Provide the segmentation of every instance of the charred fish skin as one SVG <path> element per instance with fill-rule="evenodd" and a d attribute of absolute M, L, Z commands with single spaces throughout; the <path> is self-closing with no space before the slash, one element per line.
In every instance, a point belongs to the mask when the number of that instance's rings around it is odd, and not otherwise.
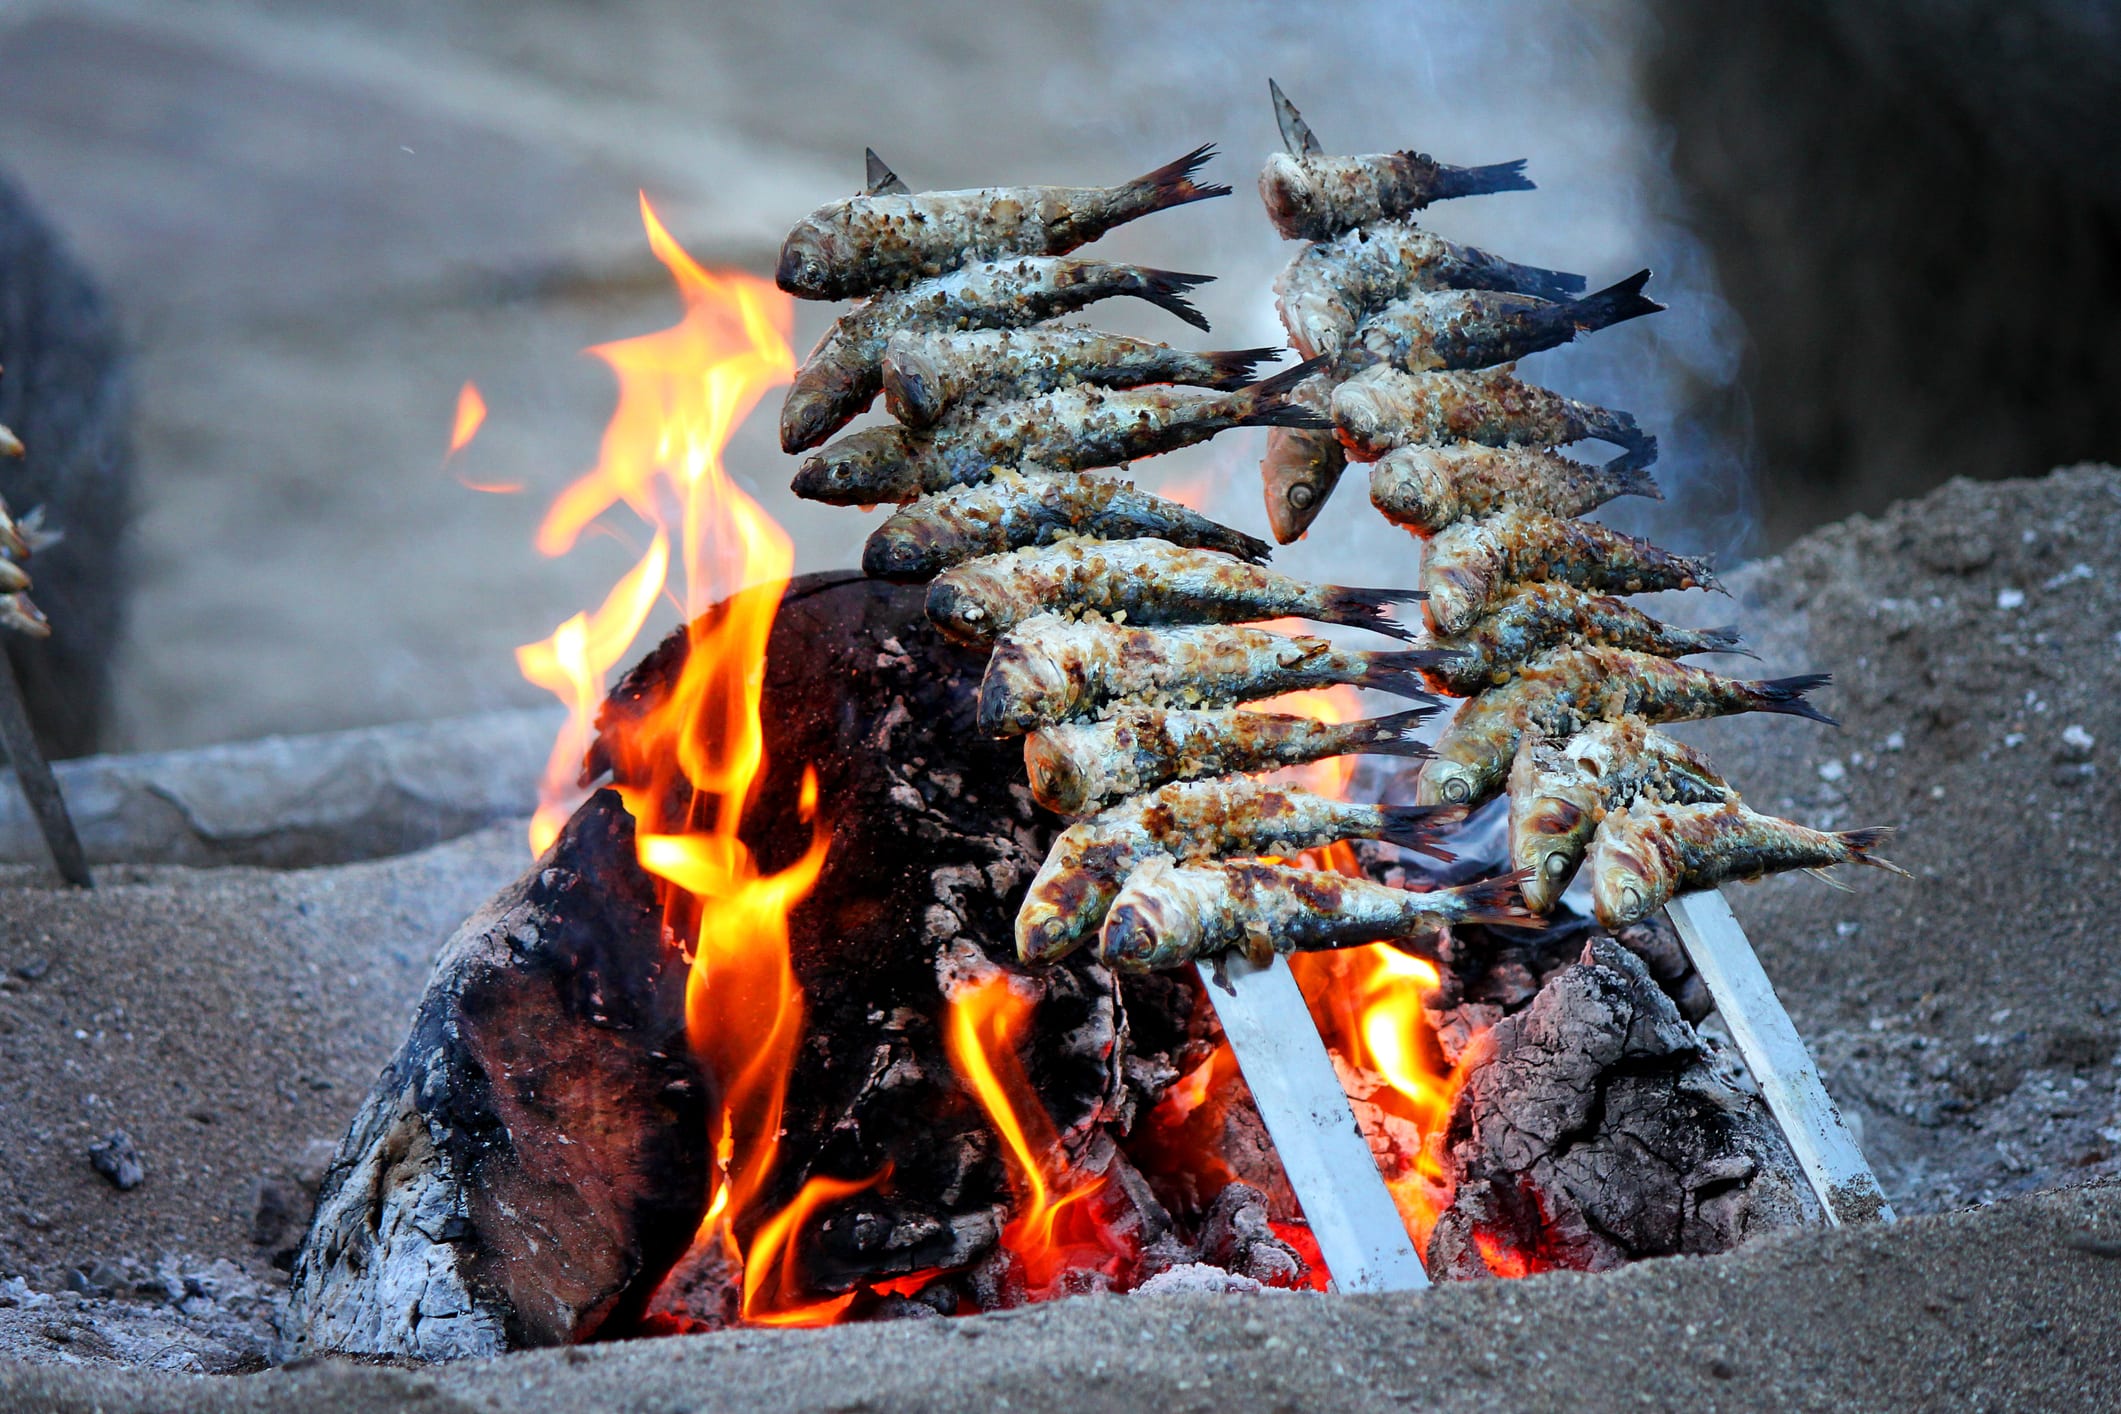
<path fill-rule="evenodd" d="M 1509 366 L 1482 371 L 1446 371 L 1411 374 L 1380 364 L 1348 380 L 1335 389 L 1332 405 L 1333 421 L 1352 452 L 1361 460 L 1374 460 L 1406 444 L 1472 442 L 1499 447 L 1552 446 L 1592 437 L 1612 443 L 1636 455 L 1636 465 L 1649 465 L 1656 441 L 1640 430 L 1630 414 L 1587 404 L 1515 379 Z"/>
<path fill-rule="evenodd" d="M 1667 803 L 1721 803 L 1738 797 L 1700 753 L 1636 720 L 1594 723 L 1564 744 L 1528 735 L 1520 745 L 1511 766 L 1508 785 L 1510 862 L 1526 876 L 1523 891 L 1528 907 L 1549 913 L 1569 886 L 1597 824 L 1607 812 L 1642 798 Z"/>
<path fill-rule="evenodd" d="M 1327 241 L 1354 228 L 1412 216 L 1436 201 L 1467 196 L 1536 189 L 1523 172 L 1523 159 L 1471 168 L 1437 162 L 1424 153 L 1405 151 L 1365 155 L 1273 154 L 1259 175 L 1260 196 L 1278 233 L 1289 240 Z"/>
<path fill-rule="evenodd" d="M 1509 509 L 1480 520 L 1458 522 L 1434 537 L 1423 562 L 1422 587 L 1429 593 L 1425 611 L 1440 634 L 1460 634 L 1516 588 L 1529 584 L 1565 585 L 1592 592 L 1625 594 L 1721 587 L 1706 559 L 1678 555 L 1594 522 L 1562 518 L 1536 511 Z"/>
<path fill-rule="evenodd" d="M 1032 732 L 1025 738 L 1025 759 L 1033 800 L 1066 818 L 1079 818 L 1171 782 L 1298 765 L 1342 755 L 1371 753 L 1415 758 L 1428 754 L 1417 730 L 1434 709 L 1423 707 L 1378 718 L 1337 723 L 1287 715 L 1229 709 L 1176 709 L 1128 706 L 1097 722 L 1050 724 Z"/>
<path fill-rule="evenodd" d="M 776 267 L 777 286 L 797 298 L 837 300 L 898 288 L 951 272 L 969 263 L 1019 255 L 1063 255 L 1120 225 L 1154 212 L 1231 193 L 1228 186 L 1195 184 L 1194 176 L 1215 154 L 1210 143 L 1130 182 L 1111 187 L 1022 186 L 914 193 L 861 194 L 826 204 L 798 222 L 784 242 Z"/>
<path fill-rule="evenodd" d="M 1112 901 L 1099 934 L 1099 956 L 1122 971 L 1139 973 L 1170 968 L 1233 948 L 1242 948 L 1258 959 L 1274 953 L 1326 950 L 1386 941 L 1434 959 L 1439 936 L 1452 925 L 1469 923 L 1536 928 L 1544 922 L 1518 901 L 1515 875 L 1426 892 L 1402 889 L 1334 873 L 1254 860 L 1179 863 L 1167 858 L 1151 858 L 1134 868 Z"/>
<path fill-rule="evenodd" d="M 1345 839 L 1378 839 L 1443 856 L 1435 839 L 1464 816 L 1461 810 L 1358 804 L 1241 777 L 1171 784 L 1064 829 L 1031 884 L 1015 924 L 1019 955 L 1024 961 L 1052 961 L 1092 937 L 1128 873 L 1143 859 L 1161 855 L 1183 858 L 1238 854 L 1290 855 Z"/>
<path fill-rule="evenodd" d="M 1346 684 L 1376 689 L 1427 703 L 1436 701 L 1423 688 L 1423 674 L 1434 666 L 1438 656 L 1429 650 L 1381 652 L 1342 648 L 1322 638 L 1286 635 L 1260 628 L 1212 624 L 1153 629 L 1112 623 L 1100 617 L 1077 619 L 1049 612 L 1027 620 L 997 640 L 981 683 L 976 722 L 983 736 L 1016 736 L 1044 726 L 1092 717 L 1119 701 L 1148 706 L 1221 707 L 1309 688 Z"/>
<path fill-rule="evenodd" d="M 956 564 L 985 555 L 1053 542 L 1068 535 L 1102 539 L 1158 538 L 1177 545 L 1214 550 L 1251 562 L 1264 561 L 1272 551 L 1265 543 L 1117 478 L 1079 473 L 1022 475 L 1005 469 L 983 484 L 957 487 L 919 499 L 885 521 L 867 540 L 861 565 L 868 576 L 905 582 L 923 582 Z"/>
<path fill-rule="evenodd" d="M 1561 300 L 1584 293 L 1586 281 L 1579 275 L 1516 264 L 1472 247 L 1455 245 L 1409 222 L 1378 222 L 1304 248 L 1275 280 L 1276 305 L 1298 351 L 1306 357 L 1337 355 L 1352 338 L 1364 317 L 1413 292 L 1432 289 L 1487 289 Z"/>
<path fill-rule="evenodd" d="M 1463 441 L 1453 445 L 1412 444 L 1390 451 L 1370 466 L 1371 503 L 1389 520 L 1426 539 L 1459 521 L 1517 508 L 1573 519 L 1617 498 L 1632 495 L 1662 500 L 1655 478 L 1629 453 L 1595 466 L 1538 448 L 1499 448 Z"/>
<path fill-rule="evenodd" d="M 1664 658 L 1677 658 L 1699 654 L 1744 652 L 1736 626 L 1691 630 L 1666 624 L 1617 598 L 1589 593 L 1559 581 L 1521 584 L 1489 604 L 1484 613 L 1456 634 L 1435 638 L 1435 646 L 1452 654 L 1428 675 L 1433 689 L 1467 698 L 1510 679 L 1526 664 L 1555 648 L 1594 646 L 1617 648 Z"/>
<path fill-rule="evenodd" d="M 780 426 L 783 451 L 793 453 L 815 447 L 870 405 L 883 383 L 882 361 L 892 334 L 901 329 L 1012 329 L 1081 310 L 1106 298 L 1140 298 L 1205 331 L 1209 324 L 1187 298 L 1188 292 L 1214 278 L 1077 257 L 1023 257 L 1018 259 L 974 264 L 943 277 L 866 300 L 835 321 L 795 375 L 784 401 Z"/>
<path fill-rule="evenodd" d="M 1042 327 L 974 330 L 903 329 L 891 335 L 883 353 L 881 383 L 888 412 L 905 425 L 918 428 L 939 423 L 954 406 L 998 395 L 1010 399 L 1052 391 L 1077 382 L 1121 389 L 1168 382 L 1231 391 L 1253 381 L 1257 367 L 1276 360 L 1283 351 L 1274 347 L 1201 352 L 1093 329 Z"/>
<path fill-rule="evenodd" d="M 1397 300 L 1364 319 L 1341 361 L 1386 364 L 1410 373 L 1477 369 L 1505 363 L 1572 341 L 1575 337 L 1660 311 L 1666 307 L 1640 293 L 1652 273 L 1646 269 L 1614 285 L 1576 300 L 1557 302 L 1519 294 L 1489 291 L 1424 291 Z"/>
<path fill-rule="evenodd" d="M 1184 548 L 1151 538 L 1106 542 L 1071 541 L 981 557 L 948 570 L 931 582 L 926 607 L 931 620 L 947 635 L 963 643 L 982 644 L 1057 605 L 1146 625 L 1181 623 L 1236 623 L 1291 617 L 1364 628 L 1404 639 L 1411 632 L 1390 615 L 1391 606 L 1418 598 L 1418 592 L 1315 585 L 1217 552 Z"/>
<path fill-rule="evenodd" d="M 1679 662 L 1619 649 L 1595 647 L 1554 651 L 1527 665 L 1518 677 L 1465 703 L 1432 747 L 1434 755 L 1423 766 L 1416 799 L 1421 803 L 1477 805 L 1492 797 L 1502 785 L 1521 740 L 1529 733 L 1565 738 L 1593 721 L 1637 717 L 1654 724 L 1752 712 L 1791 714 L 1834 725 L 1833 719 L 1805 700 L 1805 694 L 1830 682 L 1830 675 L 1812 674 L 1772 680 L 1737 680 Z"/>
<path fill-rule="evenodd" d="M 1891 831 L 1880 827 L 1828 833 L 1756 813 L 1737 801 L 1711 804 L 1638 804 L 1611 811 L 1599 825 L 1585 860 L 1591 878 L 1594 910 L 1602 927 L 1619 928 L 1647 917 L 1681 891 L 1796 869 L 1818 870 L 1844 863 L 1863 864 L 1908 877 L 1905 871 L 1874 853 Z"/>

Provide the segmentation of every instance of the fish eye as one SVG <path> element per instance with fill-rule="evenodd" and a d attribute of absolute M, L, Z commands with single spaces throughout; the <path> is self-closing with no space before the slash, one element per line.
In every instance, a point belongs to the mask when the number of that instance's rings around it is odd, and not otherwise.
<path fill-rule="evenodd" d="M 1547 855 L 1544 867 L 1547 874 L 1553 877 L 1558 877 L 1568 869 L 1568 858 L 1564 853 L 1554 852 Z"/>
<path fill-rule="evenodd" d="M 1619 894 L 1623 914 L 1632 915 L 1640 911 L 1644 903 L 1644 899 L 1639 889 L 1631 885 L 1623 887 Z"/>
<path fill-rule="evenodd" d="M 977 622 L 985 617 L 984 612 L 977 604 L 965 605 L 960 611 L 959 617 L 968 622 Z"/>
<path fill-rule="evenodd" d="M 1286 495 L 1286 499 L 1290 505 L 1299 510 L 1308 509 L 1316 498 L 1315 488 L 1306 483 L 1300 483 L 1290 488 Z"/>
<path fill-rule="evenodd" d="M 1444 799 L 1451 803 L 1466 803 L 1470 796 L 1470 784 L 1462 778 L 1454 777 L 1443 782 L 1441 792 Z"/>

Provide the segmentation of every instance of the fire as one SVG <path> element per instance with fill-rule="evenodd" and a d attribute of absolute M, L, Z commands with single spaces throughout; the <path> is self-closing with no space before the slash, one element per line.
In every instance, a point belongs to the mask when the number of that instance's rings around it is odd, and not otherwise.
<path fill-rule="evenodd" d="M 470 443 L 485 421 L 488 411 L 486 402 L 474 383 L 467 381 L 460 390 L 448 451 L 452 455 L 460 451 Z"/>
<path fill-rule="evenodd" d="M 547 555 L 562 555 L 605 513 L 623 504 L 651 531 L 647 548 L 595 611 L 573 615 L 547 639 L 517 651 L 522 672 L 566 703 L 570 719 L 553 749 L 531 834 L 534 850 L 547 848 L 581 797 L 574 776 L 594 733 L 609 671 L 628 657 L 657 604 L 674 597 L 687 620 L 687 652 L 675 686 L 638 721 L 612 725 L 606 738 L 622 800 L 635 821 L 639 863 L 657 881 L 668 935 L 690 959 L 686 1011 L 689 1041 L 721 1101 L 711 1137 L 716 1161 L 710 1201 L 695 1246 L 727 1251 L 742 1268 L 740 1317 L 759 1324 L 817 1324 L 835 1319 L 852 1297 L 813 1301 L 803 1291 L 794 1240 L 820 1209 L 880 1181 L 812 1177 L 778 1213 L 762 1211 L 775 1179 L 787 1085 L 802 1040 L 805 1006 L 790 957 L 789 913 L 815 886 L 825 855 L 814 771 L 804 777 L 800 810 L 815 832 L 804 857 L 780 872 L 763 873 L 737 830 L 766 761 L 760 709 L 767 638 L 794 563 L 790 538 L 729 476 L 722 457 L 734 431 L 765 394 L 793 376 L 790 300 L 762 279 L 700 267 L 670 236 L 644 198 L 641 209 L 651 248 L 677 282 L 684 317 L 669 329 L 592 348 L 618 379 L 618 396 L 596 467 L 559 493 L 538 531 L 537 545 Z M 458 430 L 477 428 L 461 404 Z"/>
<path fill-rule="evenodd" d="M 1034 1004 L 1018 993 L 1007 973 L 997 972 L 961 987 L 951 998 L 945 1032 L 946 1051 L 958 1075 L 972 1091 L 1004 1145 L 1018 1209 L 1002 1235 L 1002 1244 L 1020 1263 L 1027 1294 L 1034 1299 L 1058 1293 L 1067 1274 L 1095 1269 L 1116 1278 L 1133 1253 L 1098 1222 L 1096 1200 L 1108 1180 L 1065 1173 L 1056 1180 L 1047 1169 L 1063 1155 L 1052 1121 L 1036 1097 L 1016 1051 Z"/>

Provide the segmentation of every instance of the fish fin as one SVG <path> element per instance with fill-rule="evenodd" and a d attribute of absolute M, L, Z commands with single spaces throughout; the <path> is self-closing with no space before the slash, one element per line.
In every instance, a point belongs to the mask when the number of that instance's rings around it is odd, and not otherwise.
<path fill-rule="evenodd" d="M 1413 638 L 1416 631 L 1391 617 L 1390 606 L 1427 599 L 1426 591 L 1322 586 L 1324 602 L 1318 621 L 1368 629 L 1404 640 Z M 1422 650 L 1427 666 L 1435 666 L 1454 655 Z M 1395 656 L 1411 660 L 1413 654 L 1403 653 Z"/>
<path fill-rule="evenodd" d="M 1694 639 L 1700 646 L 1690 651 L 1698 653 L 1725 653 L 1757 659 L 1758 655 L 1744 646 L 1743 638 L 1736 624 L 1691 631 Z"/>
<path fill-rule="evenodd" d="M 1208 319 L 1185 298 L 1191 290 L 1214 279 L 1214 276 L 1190 274 L 1156 269 L 1143 269 L 1144 288 L 1137 292 L 1139 297 L 1166 310 L 1190 325 L 1206 332 L 1210 327 Z"/>
<path fill-rule="evenodd" d="M 1566 306 L 1565 313 L 1579 331 L 1590 332 L 1606 328 L 1637 317 L 1664 311 L 1667 307 L 1643 295 L 1642 291 L 1653 272 L 1645 269 L 1621 281 L 1571 302 Z"/>
<path fill-rule="evenodd" d="M 910 194 L 911 189 L 880 157 L 873 148 L 865 148 L 865 186 L 862 195 L 899 195 Z"/>
<path fill-rule="evenodd" d="M 1548 927 L 1548 920 L 1524 904 L 1521 889 L 1532 870 L 1520 869 L 1507 874 L 1463 884 L 1449 890 L 1463 908 L 1462 921 L 1484 925 L 1536 929 Z"/>
<path fill-rule="evenodd" d="M 1273 78 L 1269 78 L 1270 94 L 1278 127 L 1288 152 L 1298 157 L 1321 154 L 1322 147 L 1311 128 Z"/>
<path fill-rule="evenodd" d="M 1831 866 L 1805 868 L 1803 871 L 1822 883 L 1842 893 L 1854 893 L 1853 887 L 1829 872 Z"/>
<path fill-rule="evenodd" d="M 1198 170 L 1216 155 L 1215 144 L 1209 143 L 1200 146 L 1177 159 L 1128 183 L 1129 187 L 1148 190 L 1154 210 L 1162 210 L 1199 200 L 1231 195 L 1232 188 L 1222 184 L 1198 185 L 1192 179 Z"/>
<path fill-rule="evenodd" d="M 1437 707 L 1431 704 L 1358 722 L 1352 740 L 1352 750 L 1357 753 L 1419 758 L 1432 756 L 1432 749 L 1416 735 L 1421 724 L 1436 713 Z"/>
<path fill-rule="evenodd" d="M 1771 680 L 1756 681 L 1746 684 L 1757 710 L 1803 717 L 1838 727 L 1838 721 L 1805 700 L 1805 694 L 1831 683 L 1831 674 L 1807 674 Z"/>
<path fill-rule="evenodd" d="M 1435 837 L 1460 825 L 1469 812 L 1463 805 L 1420 806 L 1382 806 L 1383 825 L 1378 836 L 1381 840 L 1449 862 L 1457 857 L 1435 844 Z"/>
<path fill-rule="evenodd" d="M 1320 371 L 1329 361 L 1322 357 L 1301 362 L 1238 390 L 1235 395 L 1246 399 L 1250 405 L 1238 416 L 1237 425 L 1321 429 L 1332 427 L 1331 419 L 1314 409 L 1292 401 L 1298 389 Z"/>
<path fill-rule="evenodd" d="M 1236 389 L 1252 382 L 1257 377 L 1256 366 L 1276 361 L 1285 351 L 1277 346 L 1234 350 L 1205 352 L 1199 356 L 1208 361 L 1214 372 L 1214 379 L 1206 386 L 1226 390 Z"/>
<path fill-rule="evenodd" d="M 1850 851 L 1856 862 L 1885 870 L 1902 878 L 1913 879 L 1913 875 L 1905 869 L 1873 853 L 1893 832 L 1892 827 L 1867 827 L 1838 833 L 1837 837 Z"/>
<path fill-rule="evenodd" d="M 1353 685 L 1392 693 L 1404 698 L 1429 704 L 1439 704 L 1439 699 L 1427 689 L 1426 671 L 1453 656 L 1436 650 L 1413 649 L 1370 654 L 1365 670 Z"/>
<path fill-rule="evenodd" d="M 1431 200 L 1515 191 L 1535 190 L 1537 186 L 1524 174 L 1526 159 L 1474 167 L 1462 167 L 1440 164 Z"/>
<path fill-rule="evenodd" d="M 1658 448 L 1655 436 L 1643 437 L 1641 447 L 1624 453 L 1602 464 L 1598 470 L 1612 489 L 1612 496 L 1637 496 L 1659 501 L 1665 500 L 1661 487 L 1647 468 L 1656 461 Z"/>

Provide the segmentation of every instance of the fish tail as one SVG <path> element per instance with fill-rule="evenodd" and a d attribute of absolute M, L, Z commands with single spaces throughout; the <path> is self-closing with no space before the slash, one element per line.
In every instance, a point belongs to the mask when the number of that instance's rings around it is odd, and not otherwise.
<path fill-rule="evenodd" d="M 1475 167 L 1440 166 L 1434 186 L 1432 199 L 1444 199 L 1502 192 L 1535 190 L 1535 183 L 1524 174 L 1526 158 Z"/>
<path fill-rule="evenodd" d="M 1523 869 L 1507 874 L 1459 885 L 1447 891 L 1458 901 L 1462 921 L 1484 925 L 1534 929 L 1547 927 L 1547 920 L 1524 904 L 1521 889 L 1531 870 Z"/>
<path fill-rule="evenodd" d="M 1839 726 L 1838 721 L 1805 700 L 1805 694 L 1831 683 L 1831 674 L 1807 674 L 1778 679 L 1758 681 L 1744 684 L 1756 710 L 1804 717 L 1833 726 Z"/>
<path fill-rule="evenodd" d="M 1198 185 L 1193 180 L 1194 174 L 1216 155 L 1215 144 L 1209 143 L 1200 146 L 1177 159 L 1130 182 L 1128 186 L 1146 196 L 1151 211 L 1166 209 L 1199 200 L 1230 195 L 1233 188 L 1222 184 Z"/>
<path fill-rule="evenodd" d="M 1592 332 L 1635 318 L 1665 310 L 1665 306 L 1643 295 L 1642 291 L 1653 272 L 1646 268 L 1621 281 L 1571 302 L 1565 309 L 1571 323 L 1581 332 Z"/>
<path fill-rule="evenodd" d="M 1582 295 L 1587 287 L 1587 280 L 1579 274 L 1514 263 L 1488 255 L 1487 260 L 1492 262 L 1490 278 L 1500 277 L 1496 287 L 1550 300 L 1561 301 Z"/>
<path fill-rule="evenodd" d="M 1632 414 L 1620 410 L 1598 407 L 1582 406 L 1581 413 L 1586 435 L 1612 443 L 1634 458 L 1632 465 L 1645 467 L 1655 460 L 1656 452 L 1655 438 L 1641 430 Z"/>
<path fill-rule="evenodd" d="M 1914 877 L 1909 871 L 1873 853 L 1893 832 L 1892 827 L 1867 827 L 1837 833 L 1836 837 L 1849 851 L 1853 861 L 1885 870 L 1900 877 L 1910 879 Z"/>
<path fill-rule="evenodd" d="M 1208 320 L 1186 297 L 1191 290 L 1214 279 L 1214 276 L 1190 274 L 1157 269 L 1141 269 L 1142 287 L 1134 292 L 1141 298 L 1166 310 L 1185 322 L 1205 332 L 1210 328 Z"/>
<path fill-rule="evenodd" d="M 1243 400 L 1235 425 L 1322 429 L 1332 426 L 1329 418 L 1312 408 L 1293 401 L 1297 390 L 1325 366 L 1329 360 L 1322 357 L 1303 361 L 1257 382 L 1236 390 L 1233 396 Z"/>
<path fill-rule="evenodd" d="M 1440 700 L 1427 689 L 1426 673 L 1455 656 L 1440 650 L 1412 649 L 1368 654 L 1364 671 L 1354 681 L 1353 685 L 1375 689 L 1427 704 L 1437 704 Z"/>
<path fill-rule="evenodd" d="M 1419 726 L 1439 709 L 1433 704 L 1349 724 L 1349 748 L 1351 752 L 1417 758 L 1425 758 L 1433 754 L 1430 746 L 1418 737 Z"/>
<path fill-rule="evenodd" d="M 1616 496 L 1632 495 L 1659 501 L 1665 499 L 1662 489 L 1647 468 L 1657 460 L 1658 444 L 1654 435 L 1643 436 L 1638 447 L 1606 462 L 1599 469 Z"/>
<path fill-rule="evenodd" d="M 1213 375 L 1207 386 L 1224 390 L 1234 390 L 1254 381 L 1257 366 L 1275 361 L 1285 351 L 1276 346 L 1234 350 L 1206 352 L 1200 355 L 1211 367 Z"/>
<path fill-rule="evenodd" d="M 1394 618 L 1391 612 L 1393 605 L 1427 599 L 1427 592 L 1418 590 L 1351 588 L 1330 585 L 1321 587 L 1323 603 L 1318 616 L 1321 621 L 1368 629 L 1404 640 L 1414 637 L 1414 631 Z M 1427 655 L 1433 660 L 1440 656 L 1434 653 Z"/>
<path fill-rule="evenodd" d="M 1435 837 L 1461 824 L 1469 811 L 1462 805 L 1381 807 L 1382 825 L 1377 838 L 1449 862 L 1457 856 L 1435 844 Z"/>

